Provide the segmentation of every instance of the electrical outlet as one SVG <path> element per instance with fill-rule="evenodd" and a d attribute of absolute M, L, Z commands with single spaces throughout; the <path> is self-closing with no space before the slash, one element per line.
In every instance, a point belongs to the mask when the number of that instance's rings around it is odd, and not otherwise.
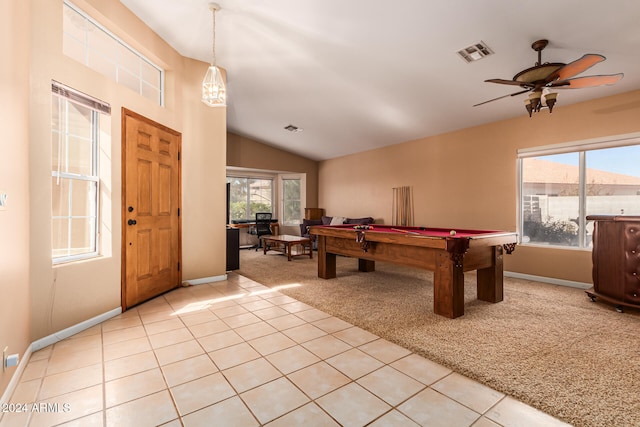
<path fill-rule="evenodd" d="M 19 354 L 11 354 L 13 355 L 8 355 L 6 359 L 6 367 L 14 367 L 18 365 L 19 361 Z"/>

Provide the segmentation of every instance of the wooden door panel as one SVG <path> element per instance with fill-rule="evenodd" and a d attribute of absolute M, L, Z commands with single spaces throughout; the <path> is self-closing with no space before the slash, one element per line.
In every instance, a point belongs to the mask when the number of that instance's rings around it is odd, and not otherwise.
<path fill-rule="evenodd" d="M 139 149 L 144 149 L 150 151 L 151 151 L 151 142 L 152 138 L 150 134 L 146 133 L 139 128 L 136 133 L 136 137 L 135 142 L 137 145 Z"/>
<path fill-rule="evenodd" d="M 159 165 L 158 184 L 158 215 L 170 215 L 172 206 L 171 193 L 164 190 L 170 188 L 170 184 L 173 178 L 172 175 L 172 167 L 165 165 Z"/>
<path fill-rule="evenodd" d="M 172 267 L 172 252 L 171 248 L 172 244 L 171 239 L 171 228 L 161 228 L 158 232 L 158 243 L 157 247 L 158 263 L 159 272 L 165 272 L 169 271 Z"/>
<path fill-rule="evenodd" d="M 169 141 L 165 139 L 160 139 L 159 142 L 159 148 L 158 150 L 159 154 L 169 157 L 171 156 L 171 141 Z"/>
<path fill-rule="evenodd" d="M 135 182 L 131 181 L 130 184 L 136 185 L 137 189 L 137 215 L 152 215 L 152 194 L 151 190 L 152 186 L 152 161 L 138 159 L 137 168 L 136 167 L 137 181 Z"/>
<path fill-rule="evenodd" d="M 181 260 L 180 185 L 180 171 L 179 154 L 181 142 L 180 134 L 123 108 L 123 295 L 122 300 L 123 310 L 178 286 L 181 281 L 180 264 Z"/>
<path fill-rule="evenodd" d="M 151 230 L 143 230 L 136 233 L 135 245 L 136 249 L 135 258 L 137 260 L 135 280 L 142 280 L 151 277 L 152 271 L 152 267 L 151 251 L 152 245 Z"/>

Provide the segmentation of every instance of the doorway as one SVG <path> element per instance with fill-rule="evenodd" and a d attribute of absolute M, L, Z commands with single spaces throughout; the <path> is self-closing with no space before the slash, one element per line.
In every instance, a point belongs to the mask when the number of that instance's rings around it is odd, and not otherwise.
<path fill-rule="evenodd" d="M 180 162 L 181 134 L 138 114 L 122 108 L 122 169 L 123 173 L 122 210 L 122 311 L 179 286 L 181 282 L 181 167 Z"/>

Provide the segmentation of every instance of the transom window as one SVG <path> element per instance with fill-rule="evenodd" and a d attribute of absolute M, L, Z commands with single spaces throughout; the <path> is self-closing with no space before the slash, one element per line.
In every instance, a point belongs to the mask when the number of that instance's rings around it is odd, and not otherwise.
<path fill-rule="evenodd" d="M 131 89 L 140 95 L 158 104 L 163 105 L 164 70 L 155 64 L 105 28 L 72 3 L 65 0 L 63 8 L 63 53 L 118 83 Z"/>
<path fill-rule="evenodd" d="M 569 145 L 559 145 L 519 151 L 520 211 L 520 232 L 522 243 L 542 245 L 587 248 L 592 246 L 593 224 L 585 218 L 590 215 L 625 214 L 640 215 L 640 136 L 629 136 Z"/>

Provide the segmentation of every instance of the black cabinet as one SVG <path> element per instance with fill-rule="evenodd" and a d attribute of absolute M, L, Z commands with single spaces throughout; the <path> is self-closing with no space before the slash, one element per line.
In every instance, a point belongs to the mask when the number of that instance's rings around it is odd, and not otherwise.
<path fill-rule="evenodd" d="M 239 268 L 240 261 L 239 256 L 239 229 L 235 228 L 227 227 L 226 234 L 227 243 L 226 248 L 226 270 L 228 271 L 240 269 Z"/>

